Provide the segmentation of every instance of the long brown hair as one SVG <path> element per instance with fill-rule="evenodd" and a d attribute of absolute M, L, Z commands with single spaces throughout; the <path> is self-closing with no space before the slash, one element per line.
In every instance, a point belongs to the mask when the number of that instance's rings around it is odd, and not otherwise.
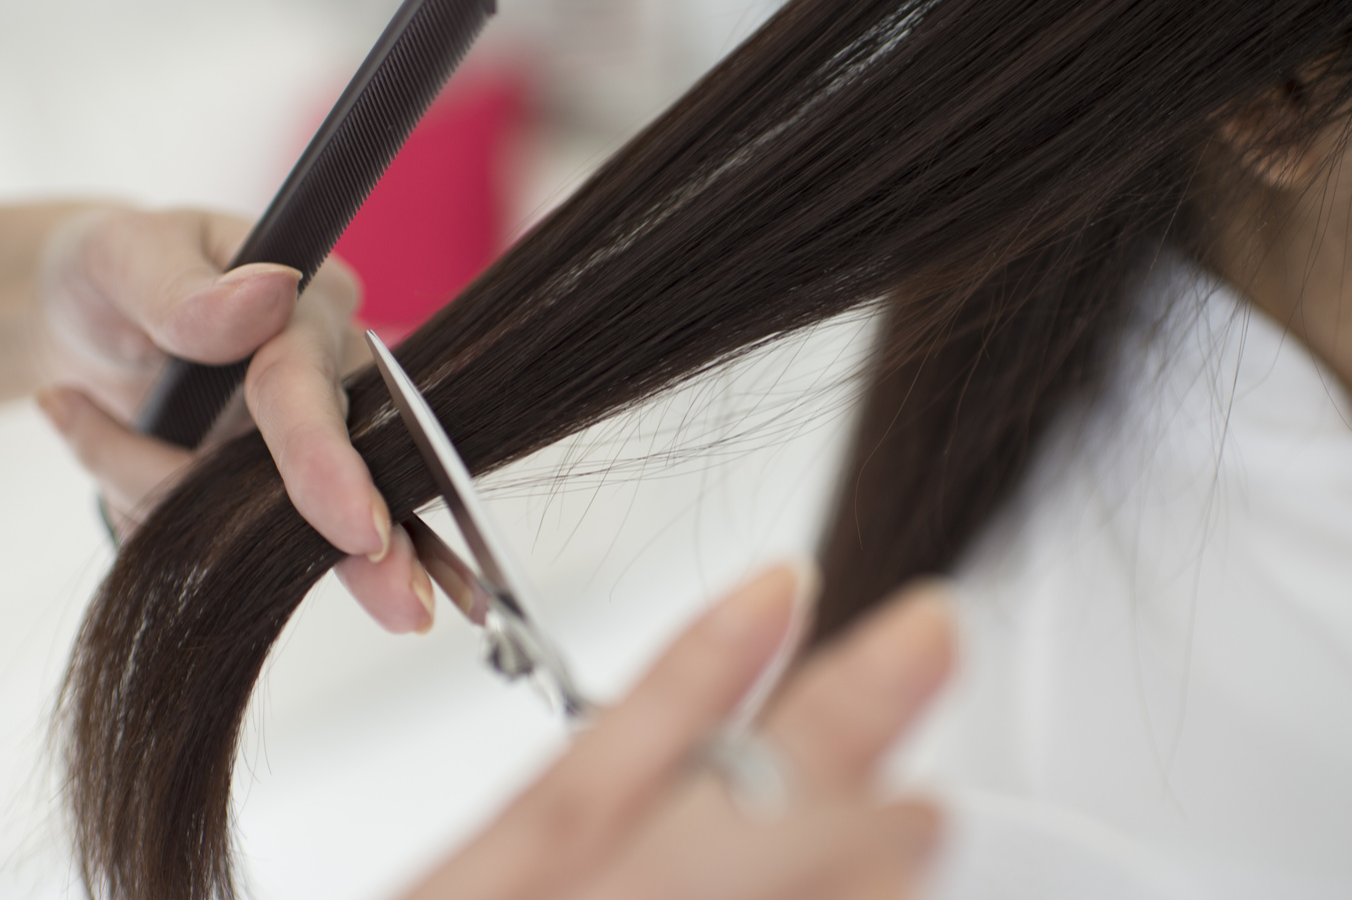
<path fill-rule="evenodd" d="M 1206 217 L 1192 197 L 1197 162 L 1219 119 L 1322 59 L 1320 106 L 1303 119 L 1306 138 L 1347 108 L 1346 37 L 1352 30 L 1352 3 L 1282 0 L 794 0 L 598 172 L 585 187 L 397 351 L 476 473 L 490 471 L 777 337 L 871 302 L 884 306 L 886 338 L 873 365 L 862 425 L 824 552 L 828 580 L 820 628 L 828 634 L 901 580 L 946 566 L 1017 478 L 1040 429 L 1067 399 L 1092 384 L 1120 329 L 1130 279 L 1164 240 L 1195 248 L 1206 241 Z M 157 508 L 123 550 L 89 611 L 71 661 L 63 708 L 75 840 L 83 879 L 96 896 L 179 900 L 233 897 L 228 785 L 242 715 L 269 649 L 308 590 L 341 557 L 293 510 L 263 441 L 253 433 L 213 451 Z M 433 497 L 434 489 L 377 376 L 367 370 L 350 381 L 350 431 L 397 520 Z"/>

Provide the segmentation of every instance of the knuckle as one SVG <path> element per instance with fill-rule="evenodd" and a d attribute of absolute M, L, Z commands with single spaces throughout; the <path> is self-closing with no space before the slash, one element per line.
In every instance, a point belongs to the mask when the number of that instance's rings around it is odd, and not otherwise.
<path fill-rule="evenodd" d="M 246 372 L 244 385 L 246 404 L 256 419 L 265 408 L 268 401 L 277 393 L 279 386 L 286 383 L 288 363 L 285 357 L 268 351 L 266 345 L 254 358 Z"/>
<path fill-rule="evenodd" d="M 339 421 L 346 421 L 346 396 L 326 358 L 316 358 L 293 341 L 278 339 L 264 344 L 255 354 L 246 373 L 244 386 L 246 403 L 256 419 L 261 415 L 266 415 L 270 405 L 288 396 L 294 402 L 301 398 L 309 400 L 305 408 L 318 417 L 337 416 Z"/>

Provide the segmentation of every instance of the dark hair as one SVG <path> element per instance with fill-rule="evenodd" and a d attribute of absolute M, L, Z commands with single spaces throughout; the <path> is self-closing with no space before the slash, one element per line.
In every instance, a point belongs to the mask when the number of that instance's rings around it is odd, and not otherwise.
<path fill-rule="evenodd" d="M 820 630 L 828 634 L 902 580 L 946 567 L 1016 479 L 1039 430 L 1069 397 L 1093 383 L 1120 329 L 1132 276 L 1164 240 L 1201 247 L 1208 221 L 1193 197 L 1199 160 L 1219 121 L 1319 61 L 1320 103 L 1286 139 L 1307 139 L 1348 107 L 1344 44 L 1352 24 L 1352 3 L 1284 0 L 795 0 L 609 162 L 573 197 L 397 351 L 476 473 L 503 465 L 777 337 L 869 303 L 883 306 L 886 338 L 872 367 L 863 420 L 824 553 L 828 578 Z M 243 712 L 270 647 L 308 590 L 341 557 L 293 509 L 263 441 L 253 433 L 213 451 L 156 509 L 123 550 L 89 611 L 72 658 L 63 707 L 76 850 L 89 890 L 115 898 L 198 899 L 233 896 L 228 786 Z M 435 492 L 377 376 L 365 370 L 350 382 L 352 437 L 398 521 Z"/>

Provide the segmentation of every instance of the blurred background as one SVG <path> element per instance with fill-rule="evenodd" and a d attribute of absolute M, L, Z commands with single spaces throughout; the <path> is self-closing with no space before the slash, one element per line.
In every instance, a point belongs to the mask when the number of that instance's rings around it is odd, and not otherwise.
<path fill-rule="evenodd" d="M 773 558 L 811 552 L 837 467 L 855 366 L 867 343 L 867 322 L 857 318 L 818 329 L 496 474 L 484 488 L 538 593 L 538 603 L 584 686 L 603 699 L 617 696 L 676 629 L 730 583 Z M 329 576 L 302 607 L 269 663 L 237 765 L 236 812 L 245 873 L 254 897 L 389 898 L 474 830 L 559 751 L 567 736 L 528 688 L 504 686 L 479 666 L 476 638 L 444 602 L 429 637 L 391 637 L 370 622 Z M 393 0 L 0 0 L 0 202 L 75 196 L 110 197 L 145 206 L 207 206 L 257 216 L 397 5 Z M 449 298 L 611 153 L 773 12 L 779 0 L 499 0 L 499 13 L 338 248 L 367 285 L 361 317 L 395 341 Z M 0 405 L 0 872 L 0 898 L 79 894 L 68 859 L 45 729 L 64 662 L 85 604 L 110 560 L 90 485 L 27 398 Z"/>

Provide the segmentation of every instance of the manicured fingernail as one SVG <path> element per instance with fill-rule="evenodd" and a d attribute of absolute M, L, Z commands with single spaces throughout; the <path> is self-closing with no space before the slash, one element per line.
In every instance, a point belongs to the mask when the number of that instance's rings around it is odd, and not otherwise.
<path fill-rule="evenodd" d="M 288 266 L 270 263 L 255 263 L 233 269 L 216 278 L 216 285 L 234 285 L 255 278 L 273 274 L 287 274 L 299 283 L 302 276 L 300 271 Z"/>
<path fill-rule="evenodd" d="M 373 520 L 376 531 L 381 541 L 381 546 L 379 550 L 368 555 L 368 559 L 375 564 L 382 561 L 388 553 L 391 545 L 391 520 L 388 508 L 384 500 L 377 492 L 372 498 Z"/>
<path fill-rule="evenodd" d="M 414 570 L 411 582 L 411 588 L 426 610 L 427 616 L 425 624 L 415 629 L 417 634 L 427 634 L 431 629 L 435 619 L 435 601 L 432 588 L 432 583 L 428 574 L 421 565 L 414 563 Z"/>
<path fill-rule="evenodd" d="M 74 414 L 73 404 L 68 392 L 59 388 L 48 388 L 36 392 L 35 399 L 38 405 L 58 432 L 65 434 L 71 426 Z"/>

